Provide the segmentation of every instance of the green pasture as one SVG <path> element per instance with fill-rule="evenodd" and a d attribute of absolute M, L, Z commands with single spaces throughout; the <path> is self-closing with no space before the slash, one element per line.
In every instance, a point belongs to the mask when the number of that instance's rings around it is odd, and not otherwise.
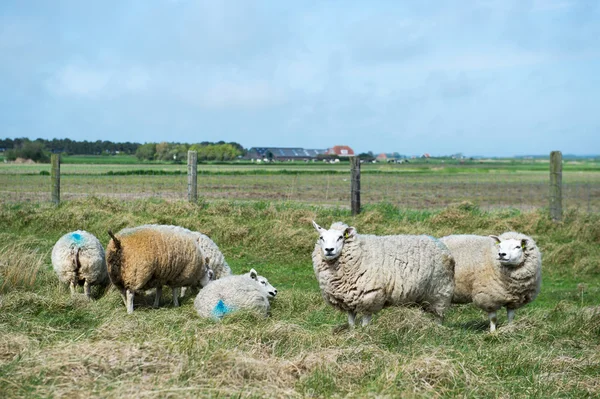
<path fill-rule="evenodd" d="M 152 199 L 124 201 L 94 196 L 62 202 L 58 207 L 38 202 L 0 203 L 0 397 L 234 397 L 247 398 L 395 397 L 561 398 L 596 397 L 600 395 L 600 215 L 568 211 L 561 223 L 552 222 L 544 210 L 524 212 L 514 208 L 488 211 L 468 203 L 437 210 L 410 210 L 386 204 L 368 205 L 358 217 L 341 207 L 324 207 L 291 202 L 202 200 L 197 203 Z M 384 234 L 426 234 L 437 236 L 459 233 L 496 234 L 512 229 L 533 236 L 543 253 L 543 290 L 535 301 L 517 312 L 515 322 L 507 326 L 505 313 L 501 313 L 499 331 L 489 334 L 486 314 L 470 305 L 452 307 L 441 327 L 426 314 L 411 308 L 387 308 L 375 316 L 370 326 L 349 331 L 344 325 L 346 316 L 323 303 L 310 261 L 317 235 L 311 225 L 311 219 L 325 226 L 340 220 L 356 227 L 359 233 Z M 51 267 L 50 252 L 57 239 L 69 231 L 84 229 L 93 233 L 106 245 L 109 237 L 105 232 L 146 223 L 173 224 L 204 232 L 217 243 L 236 274 L 255 268 L 280 290 L 268 319 L 244 312 L 217 322 L 198 319 L 192 305 L 193 297 L 186 297 L 180 308 L 173 308 L 166 290 L 159 309 L 151 308 L 152 296 L 138 295 L 134 314 L 128 315 L 117 291 L 93 289 L 95 300 L 88 302 L 81 295 L 71 298 L 68 288 L 59 283 Z"/>

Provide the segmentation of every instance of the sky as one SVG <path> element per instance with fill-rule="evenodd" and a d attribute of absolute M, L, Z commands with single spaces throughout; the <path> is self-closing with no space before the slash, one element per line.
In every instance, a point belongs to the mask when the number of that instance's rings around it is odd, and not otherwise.
<path fill-rule="evenodd" d="M 554 150 L 576 155 L 600 154 L 600 2 L 593 0 L 319 1 L 183 0 L 24 0 L 0 2 L 0 137 L 147 142 L 237 142 L 246 148 L 267 146 L 321 149 L 347 144 L 357 152 L 446 155 L 491 156 L 545 155 Z"/>

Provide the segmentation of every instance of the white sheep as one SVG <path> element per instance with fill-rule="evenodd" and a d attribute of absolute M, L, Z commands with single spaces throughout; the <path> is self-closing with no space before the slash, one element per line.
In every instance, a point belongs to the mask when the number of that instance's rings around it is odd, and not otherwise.
<path fill-rule="evenodd" d="M 455 271 L 455 287 L 453 303 L 472 303 L 488 313 L 491 333 L 496 330 L 497 320 L 497 311 L 502 307 L 507 307 L 508 323 L 512 322 L 516 309 L 534 300 L 540 291 L 541 281 L 541 254 L 535 242 L 531 237 L 515 232 L 507 232 L 499 236 L 451 235 L 440 239 L 449 248 L 456 262 Z"/>
<path fill-rule="evenodd" d="M 231 275 L 231 269 L 219 248 L 212 239 L 203 233 L 192 231 L 192 234 L 196 237 L 201 250 L 207 262 L 208 266 L 214 273 L 214 279 L 219 279 L 226 276 Z"/>
<path fill-rule="evenodd" d="M 227 314 L 239 310 L 250 310 L 255 311 L 265 316 L 269 315 L 270 305 L 269 300 L 273 298 L 277 295 L 277 290 L 270 284 L 266 278 L 259 276 L 255 270 L 251 269 L 248 273 L 241 275 L 233 275 L 227 276 L 212 282 L 205 287 L 199 292 L 194 301 L 194 306 L 200 317 L 220 319 Z"/>
<path fill-rule="evenodd" d="M 156 287 L 156 296 L 154 306 L 157 307 L 162 291 L 163 285 L 171 286 L 173 294 L 173 302 L 175 306 L 179 306 L 178 300 L 180 287 L 187 286 L 195 287 L 207 285 L 213 275 L 212 271 L 205 265 L 205 259 L 194 235 L 188 230 L 177 226 L 161 225 L 144 225 L 133 228 L 124 229 L 115 234 L 109 231 L 111 238 L 106 250 L 106 262 L 110 279 L 115 286 L 119 289 L 126 305 L 128 314 L 133 312 L 133 301 L 135 293 Z"/>
<path fill-rule="evenodd" d="M 441 323 L 444 312 L 450 305 L 454 287 L 453 276 L 454 262 L 449 250 L 438 240 L 430 236 L 400 235 L 378 236 L 357 234 L 356 229 L 339 222 L 332 225 L 327 231 L 313 221 L 313 226 L 320 235 L 312 254 L 313 266 L 324 300 L 334 307 L 347 312 L 349 327 L 354 327 L 356 314 L 362 314 L 362 325 L 367 326 L 373 314 L 385 307 L 395 305 L 419 305 L 425 310 L 434 314 Z"/>
<path fill-rule="evenodd" d="M 225 276 L 231 275 L 231 269 L 219 248 L 211 238 L 201 232 L 191 231 L 191 232 L 196 238 L 198 244 L 209 267 L 214 272 L 214 279 L 218 279 Z M 182 227 L 177 226 L 176 228 L 182 229 L 184 231 L 190 231 Z"/>
<path fill-rule="evenodd" d="M 80 230 L 64 234 L 56 243 L 53 248 L 51 256 L 53 268 L 61 282 L 70 284 L 70 288 L 71 294 L 75 294 L 75 286 L 83 284 L 85 294 L 87 298 L 91 297 L 90 289 L 92 285 L 99 285 L 104 286 L 109 283 L 109 279 L 105 262 L 105 252 L 103 247 L 99 240 L 92 234 L 86 231 Z"/>

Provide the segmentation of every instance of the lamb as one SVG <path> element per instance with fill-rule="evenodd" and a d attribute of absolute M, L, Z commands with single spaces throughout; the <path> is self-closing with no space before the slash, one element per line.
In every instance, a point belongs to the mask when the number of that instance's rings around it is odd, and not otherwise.
<path fill-rule="evenodd" d="M 89 300 L 91 297 L 91 286 L 96 285 L 105 286 L 109 284 L 109 279 L 105 262 L 105 252 L 103 247 L 99 240 L 92 234 L 83 230 L 78 230 L 63 235 L 56 243 L 53 248 L 51 256 L 53 268 L 61 282 L 70 284 L 70 290 L 72 295 L 74 295 L 76 285 L 83 285 L 85 295 Z"/>
<path fill-rule="evenodd" d="M 440 239 L 449 248 L 456 261 L 455 278 L 455 289 L 452 303 L 468 303 L 472 302 L 487 313 L 490 321 L 490 331 L 495 332 L 497 323 L 497 312 L 501 307 L 506 306 L 509 324 L 514 320 L 515 310 L 534 300 L 540 291 L 541 283 L 541 254 L 534 240 L 529 236 L 515 232 L 507 232 L 499 236 L 451 235 Z"/>
<path fill-rule="evenodd" d="M 220 319 L 227 314 L 239 310 L 253 310 L 265 316 L 269 315 L 270 307 L 269 299 L 274 298 L 277 294 L 277 290 L 270 284 L 266 278 L 259 276 L 255 270 L 251 269 L 248 273 L 241 275 L 232 275 L 224 277 L 213 282 L 201 290 L 194 300 L 194 306 L 200 317 L 208 318 Z"/>
<path fill-rule="evenodd" d="M 355 228 L 339 222 L 332 225 L 328 231 L 313 221 L 313 226 L 320 235 L 312 254 L 313 266 L 324 300 L 335 308 L 347 312 L 349 327 L 354 328 L 356 314 L 362 314 L 362 326 L 368 325 L 373 314 L 388 306 L 416 304 L 434 315 L 441 324 L 445 310 L 450 306 L 454 288 L 454 261 L 448 249 L 438 240 L 429 236 L 399 235 L 379 236 L 358 234 Z"/>
<path fill-rule="evenodd" d="M 108 232 L 112 239 L 107 246 L 106 255 L 106 262 L 110 279 L 115 286 L 119 289 L 126 305 L 128 314 L 133 312 L 133 301 L 135 293 L 156 287 L 156 297 L 154 305 L 156 308 L 162 292 L 162 286 L 166 285 L 172 288 L 174 306 L 179 306 L 179 288 L 185 286 L 205 286 L 210 280 L 213 274 L 206 264 L 201 250 L 193 234 L 188 230 L 177 226 L 163 225 L 144 225 L 136 227 L 124 229 L 116 234 Z"/>

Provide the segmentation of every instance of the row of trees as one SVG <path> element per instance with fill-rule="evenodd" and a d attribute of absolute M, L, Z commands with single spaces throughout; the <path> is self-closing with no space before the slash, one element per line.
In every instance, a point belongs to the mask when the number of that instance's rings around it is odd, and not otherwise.
<path fill-rule="evenodd" d="M 192 150 L 197 152 L 199 161 L 225 161 L 234 160 L 244 155 L 245 151 L 243 147 L 237 143 L 226 143 L 222 141 L 216 143 L 204 142 L 198 144 L 170 143 L 165 142 L 157 143 L 149 143 L 141 145 L 136 152 L 136 157 L 140 160 L 153 160 L 172 161 L 177 162 L 186 160 L 188 150 Z"/>
<path fill-rule="evenodd" d="M 182 162 L 186 160 L 188 150 L 198 151 L 198 160 L 221 161 L 233 160 L 244 155 L 246 151 L 240 144 L 233 142 L 228 143 L 221 141 L 214 143 L 205 141 L 197 144 L 175 143 L 148 143 L 144 144 L 128 142 L 120 143 L 99 140 L 94 142 L 63 139 L 46 140 L 42 139 L 30 140 L 26 138 L 18 138 L 14 139 L 0 139 L 0 149 L 4 149 L 6 159 L 12 161 L 18 158 L 30 159 L 36 162 L 49 162 L 49 153 L 62 153 L 70 155 L 88 155 L 135 154 L 138 159 L 149 161 L 153 160 Z"/>
<path fill-rule="evenodd" d="M 64 153 L 74 155 L 93 155 L 122 153 L 129 154 L 134 154 L 140 144 L 131 142 L 115 143 L 108 141 L 103 141 L 99 140 L 95 141 L 79 141 L 67 139 L 55 139 L 51 140 L 39 139 L 32 141 L 26 138 L 17 138 L 13 139 L 0 139 L 0 148 L 4 148 L 8 150 L 18 150 L 29 143 L 39 143 L 47 151 L 51 152 Z"/>

